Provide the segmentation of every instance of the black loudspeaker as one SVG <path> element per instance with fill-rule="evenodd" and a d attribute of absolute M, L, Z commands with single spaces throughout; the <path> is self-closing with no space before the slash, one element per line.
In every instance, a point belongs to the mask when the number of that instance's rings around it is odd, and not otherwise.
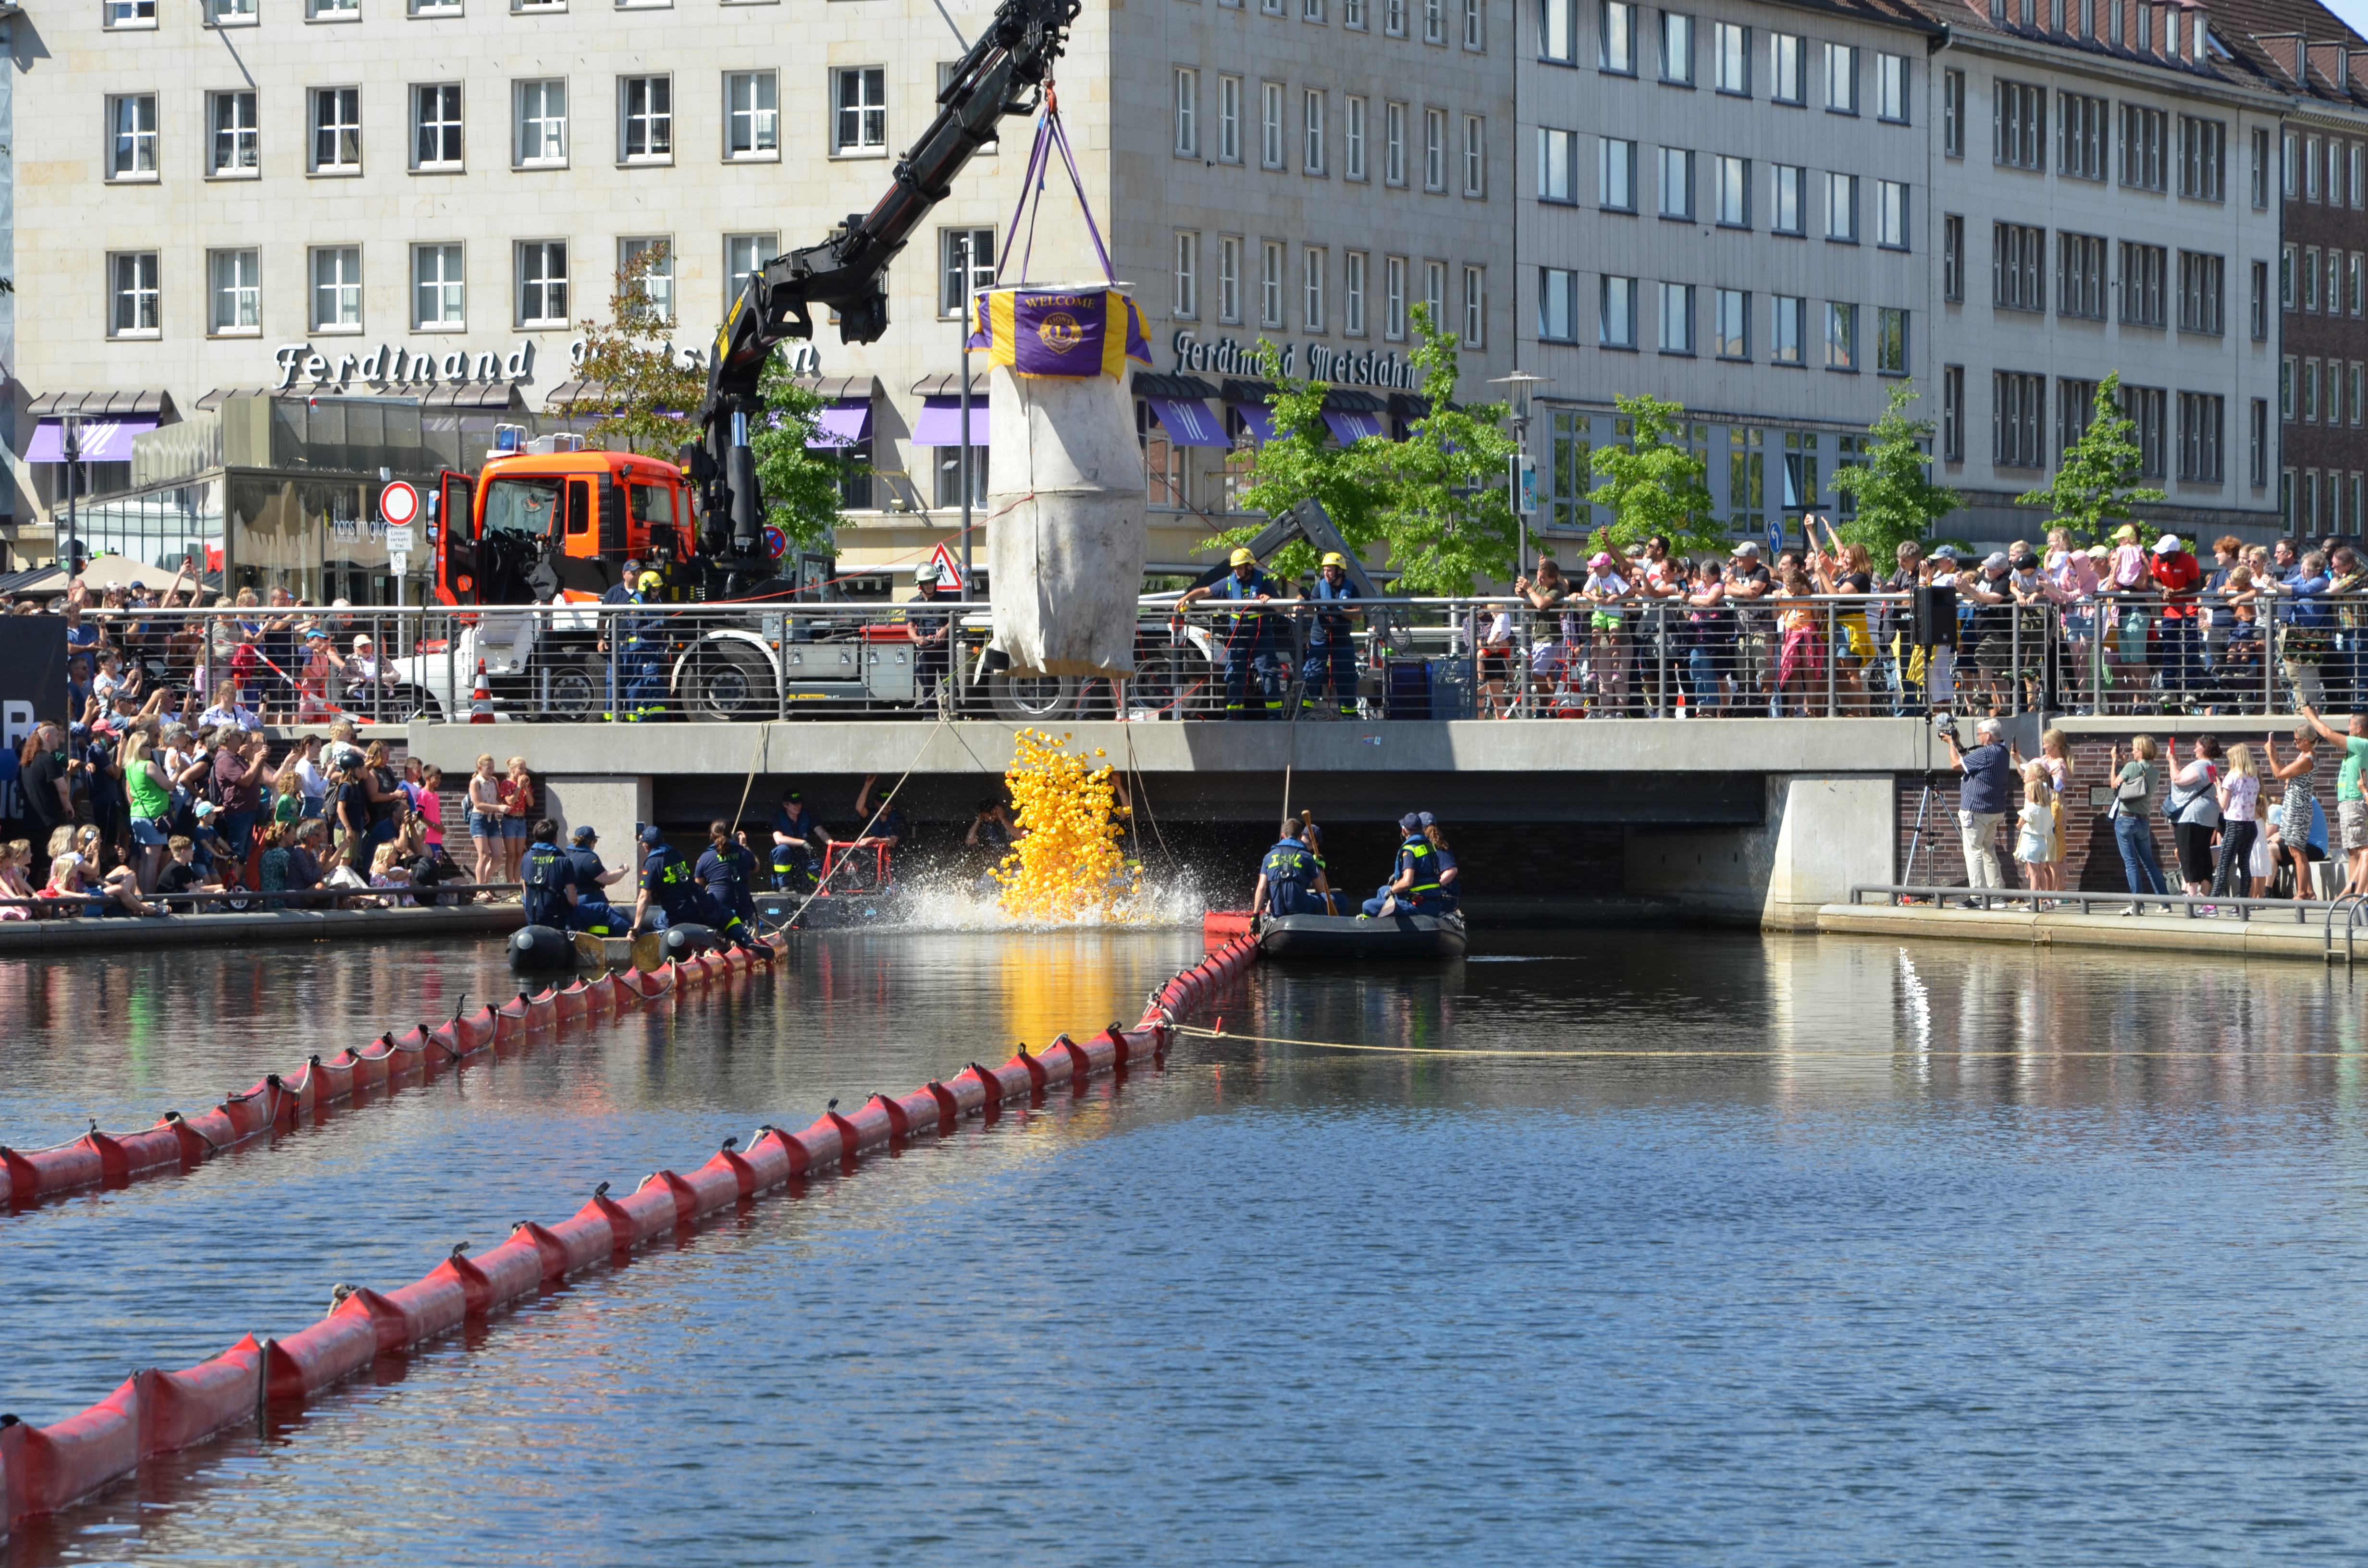
<path fill-rule="evenodd" d="M 1957 597 L 1953 586 L 1920 585 L 1913 589 L 1910 609 L 1911 641 L 1915 646 L 1928 650 L 1937 646 L 1953 647 L 1958 643 Z"/>

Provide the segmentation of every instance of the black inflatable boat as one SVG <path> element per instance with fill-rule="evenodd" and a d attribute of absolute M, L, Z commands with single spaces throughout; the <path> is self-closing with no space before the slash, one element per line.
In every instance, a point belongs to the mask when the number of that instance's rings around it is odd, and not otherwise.
<path fill-rule="evenodd" d="M 1463 916 L 1453 913 L 1437 916 L 1399 913 L 1388 916 L 1372 917 L 1304 915 L 1258 917 L 1254 927 L 1263 957 L 1273 960 L 1360 960 L 1383 959 L 1419 960 L 1461 957 L 1467 948 Z"/>

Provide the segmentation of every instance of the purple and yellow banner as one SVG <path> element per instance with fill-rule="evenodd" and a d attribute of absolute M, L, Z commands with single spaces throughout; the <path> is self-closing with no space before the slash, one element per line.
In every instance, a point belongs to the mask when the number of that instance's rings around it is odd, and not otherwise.
<path fill-rule="evenodd" d="M 1126 294 L 1115 289 L 1030 290 L 993 290 L 973 295 L 972 349 L 985 352 L 989 363 L 1005 365 L 1022 377 L 1123 378 L 1127 359 L 1151 364 L 1147 331 L 1138 307 Z"/>

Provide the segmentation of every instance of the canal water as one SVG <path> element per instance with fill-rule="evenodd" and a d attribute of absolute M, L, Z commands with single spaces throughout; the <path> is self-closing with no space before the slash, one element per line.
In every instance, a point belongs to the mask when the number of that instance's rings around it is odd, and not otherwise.
<path fill-rule="evenodd" d="M 1535 937 L 1415 972 L 1262 970 L 1221 1005 L 1228 1039 L 1185 1040 L 1167 1062 L 754 1207 L 345 1385 L 264 1435 L 241 1431 L 19 1537 L 8 1561 L 280 1563 L 780 1562 L 1749 1563 L 2333 1562 L 2368 1558 L 2361 1438 L 2368 1419 L 2368 1052 L 2351 983 L 2312 967 L 1659 931 Z M 462 1239 L 488 1247 L 518 1219 L 564 1217 L 597 1183 L 699 1162 L 722 1141 L 1121 1017 L 1200 944 L 1178 932 L 810 936 L 780 978 L 533 1047 L 168 1179 L 0 1216 L 0 1407 L 49 1422 L 102 1395 L 137 1365 L 177 1366 L 317 1316 L 334 1282 L 407 1283 Z M 24 1146 L 198 1106 L 270 1070 L 511 987 L 484 956 L 394 949 L 123 956 L 0 968 L 0 1140 Z"/>

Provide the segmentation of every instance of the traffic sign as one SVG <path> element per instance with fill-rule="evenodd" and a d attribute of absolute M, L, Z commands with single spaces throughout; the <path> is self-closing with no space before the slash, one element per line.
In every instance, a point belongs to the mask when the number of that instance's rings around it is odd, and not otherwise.
<path fill-rule="evenodd" d="M 407 573 L 408 565 L 408 551 L 389 551 L 389 562 L 391 574 L 398 578 Z"/>
<path fill-rule="evenodd" d="M 383 531 L 384 542 L 391 555 L 402 555 L 409 553 L 416 545 L 416 529 L 409 525 L 390 525 Z"/>
<path fill-rule="evenodd" d="M 382 490 L 380 498 L 380 513 L 381 520 L 391 527 L 409 528 L 420 512 L 420 499 L 417 490 L 408 483 L 396 481 L 387 484 Z"/>

